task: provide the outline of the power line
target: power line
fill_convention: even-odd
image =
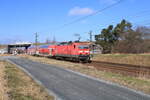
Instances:
[[[133,18],[144,17],[143,14],[147,14],[150,15],[150,10],[146,10],[136,13],[133,15],[126,16],[126,17]]]
[[[136,22],[134,23],[143,24],[146,22],[146,23],[150,22],[150,19],[146,20],[144,20]]]
[[[126,17],[128,17],[128,18],[133,19],[133,18],[143,17],[143,15],[141,14],[148,13],[148,14],[150,13],[150,10],[144,10],[144,11],[139,12],[132,15],[128,15]],[[115,23],[114,21],[109,24],[112,24]],[[97,32],[99,29],[96,29]],[[113,20],[116,20],[116,19],[113,19]],[[139,22],[136,22],[136,23],[139,23]],[[104,25],[101,25],[101,26],[104,26]],[[119,18],[116,18],[119,19]],[[148,21],[146,20],[146,21]],[[141,21],[140,22],[141,22]],[[142,21],[143,22],[143,21]],[[135,23],[134,23],[135,24]]]
[[[119,4],[125,0],[119,0],[119,1],[108,6],[102,9],[98,10],[95,12],[89,15],[82,17],[71,22],[67,23],[63,25],[59,28],[56,30],[58,30],[65,27],[78,22],[82,20],[86,19],[92,16],[96,15],[101,12],[108,9],[113,7]]]
[[[150,10],[144,10],[145,11],[138,12],[132,15],[128,15],[126,17],[129,17],[129,18],[133,19],[133,18],[137,18],[137,17],[143,17],[140,15],[147,13],[149,14],[150,13]],[[144,20],[144,21],[140,21],[140,22],[133,22],[133,23],[138,25],[139,23],[145,23],[145,22],[149,22],[150,20]],[[93,31],[97,31],[100,30],[100,28],[97,29]],[[150,23],[146,23],[145,25],[149,25]],[[105,25],[100,25],[104,27]],[[112,25],[114,22],[111,22]],[[114,19],[115,21],[116,19]],[[93,34],[92,36],[94,36]],[[116,18],[119,19],[119,18]],[[137,23],[138,23],[138,24]],[[96,34],[95,34],[96,35]]]
[[[150,21],[149,23],[146,23],[143,25],[150,26]]]

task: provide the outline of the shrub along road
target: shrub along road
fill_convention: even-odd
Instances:
[[[100,80],[96,80],[92,78],[83,76],[84,75],[77,74],[73,72],[67,70],[53,65],[49,65],[40,63],[25,59],[16,57],[6,57],[4,58],[14,63],[22,68],[36,80],[46,87],[48,90],[53,92],[57,97],[57,99],[68,100],[150,100],[150,96],[145,94],[141,93],[122,87],[118,85],[113,84]]]

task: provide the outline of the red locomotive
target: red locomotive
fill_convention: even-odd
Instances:
[[[37,52],[35,49],[36,49],[35,45],[34,47],[30,47],[28,50],[28,54],[33,54],[31,55],[35,54],[43,56],[47,56],[52,57],[58,59],[65,59],[75,61],[80,61],[89,62],[90,60],[90,54],[89,43],[85,42],[64,42],[60,43],[56,45],[44,45],[38,46]]]

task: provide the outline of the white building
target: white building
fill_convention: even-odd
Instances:
[[[0,54],[4,54],[8,53],[7,48],[3,48],[5,49],[0,49]]]

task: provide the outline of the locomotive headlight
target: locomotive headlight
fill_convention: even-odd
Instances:
[[[79,53],[83,53],[85,51],[79,51]]]
[[[85,53],[89,53],[89,51],[85,51]]]

